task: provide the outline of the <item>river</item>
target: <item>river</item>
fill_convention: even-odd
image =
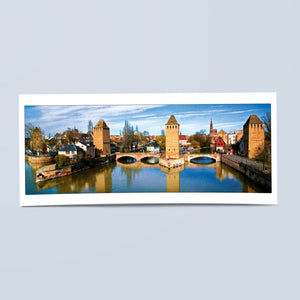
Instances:
[[[38,183],[35,182],[36,169],[42,165],[26,163],[25,171],[26,189],[26,194],[51,194],[74,193],[118,193],[135,192],[139,193],[146,192],[247,192],[265,192],[257,185],[235,170],[219,162],[215,162],[205,159],[197,159],[193,162],[189,162],[183,167],[174,168],[169,170],[158,165],[158,163],[153,163],[133,162],[135,163],[118,162],[96,167],[73,175]]]

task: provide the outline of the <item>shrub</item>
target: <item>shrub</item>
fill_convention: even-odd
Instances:
[[[67,156],[63,155],[56,155],[55,158],[55,160],[57,168],[60,168],[69,164],[70,163],[70,159]]]
[[[92,157],[92,155],[91,154],[86,152],[85,155],[84,159],[87,161],[89,161]]]

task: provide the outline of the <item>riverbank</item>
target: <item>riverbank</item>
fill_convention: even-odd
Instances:
[[[221,156],[221,161],[225,164],[238,171],[250,179],[263,188],[268,192],[272,192],[271,179],[271,170],[267,170],[262,163],[255,162],[242,157],[235,155],[231,155],[225,154]]]
[[[31,163],[49,163],[54,161],[54,157],[50,155],[45,155],[35,156],[25,155],[25,160],[26,160]]]
[[[56,164],[53,164],[41,167],[42,168],[37,169],[36,174],[36,182],[41,182],[66,176],[68,176],[85,170],[90,169],[97,166],[106,164],[115,161],[115,157],[116,156],[112,155],[108,157],[103,157],[93,158],[87,161],[80,162],[78,163],[72,164],[59,168],[58,169]]]

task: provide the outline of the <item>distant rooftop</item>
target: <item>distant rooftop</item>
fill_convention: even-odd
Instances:
[[[68,145],[67,145],[59,149],[59,151],[81,151],[83,150],[79,147],[74,145],[75,144],[70,144]]]

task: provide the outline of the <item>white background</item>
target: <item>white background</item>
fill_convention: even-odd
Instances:
[[[299,228],[300,222],[298,192],[299,180],[297,152],[299,148],[298,128],[299,112],[300,45],[299,40],[299,1],[239,1],[98,1],[11,1],[0,3],[0,63],[1,137],[0,264],[0,299],[252,299],[299,299]],[[107,93],[166,92],[266,92],[278,92],[278,206],[175,205],[62,207],[19,208],[18,168],[18,94],[45,93]]]

